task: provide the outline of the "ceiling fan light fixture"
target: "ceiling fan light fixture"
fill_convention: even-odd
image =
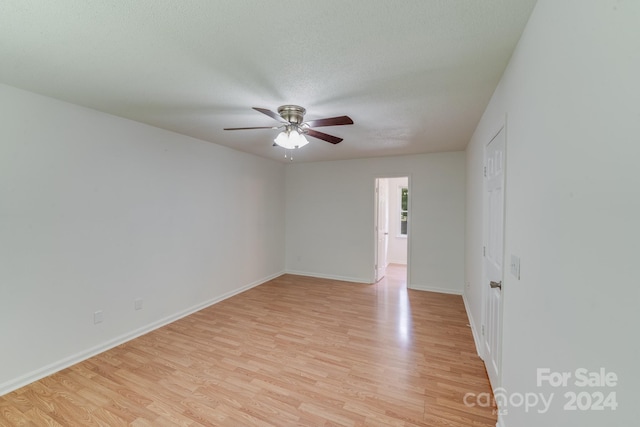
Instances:
[[[300,148],[309,143],[303,134],[300,133],[296,130],[285,130],[278,135],[274,141],[276,144],[286,149],[293,149]]]

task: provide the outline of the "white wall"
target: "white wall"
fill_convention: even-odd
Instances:
[[[279,274],[284,270],[284,165],[208,143],[5,86],[0,84],[0,344],[0,394],[215,301]],[[93,312],[103,310],[104,322],[94,326]],[[143,298],[143,310],[134,311],[135,298]]]
[[[460,293],[463,287],[464,227],[464,172],[465,156],[463,152],[448,153],[311,163],[288,164],[286,170],[287,193],[286,226],[286,268],[288,272],[370,283],[374,280],[374,182],[376,177],[409,176],[411,196],[410,216],[409,287]]]
[[[556,393],[549,413],[540,414],[511,406],[503,420],[505,426],[632,426],[640,417],[640,374],[638,333],[640,289],[637,269],[640,245],[640,175],[638,167],[640,151],[640,2],[605,0],[540,0],[504,75],[467,149],[466,279],[471,286],[465,291],[475,325],[481,325],[482,290],[482,149],[507,115],[507,164],[505,254],[508,260],[512,253],[521,257],[521,280],[507,273],[504,280],[503,387],[510,393]],[[578,368],[613,371],[620,377],[616,388],[578,388],[571,379],[565,388],[536,387],[536,368],[573,372]],[[616,392],[619,405],[616,411],[563,411],[567,399],[564,392]]]
[[[401,229],[400,222],[401,196],[400,188],[408,185],[408,177],[401,177],[399,178],[392,178],[388,179],[389,191],[389,201],[388,206],[389,210],[388,263],[403,264],[407,263],[407,236],[400,236]]]

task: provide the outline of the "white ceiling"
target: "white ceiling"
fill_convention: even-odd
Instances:
[[[194,0],[147,0],[125,1],[89,0],[3,0],[0,4],[0,82],[257,155],[284,161],[284,149],[271,146],[276,130],[222,131],[223,127],[268,126],[277,123],[249,107],[276,108],[283,104],[297,104],[307,108],[306,120],[349,114],[355,125],[317,129],[344,138],[338,146],[316,139],[295,153],[295,161],[317,161],[460,150],[465,148],[524,28],[536,0],[326,0],[322,1]]]

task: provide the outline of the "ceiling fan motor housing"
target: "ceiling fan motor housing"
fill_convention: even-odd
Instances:
[[[278,108],[278,113],[283,119],[288,121],[293,124],[297,124],[299,125],[303,122],[303,118],[306,112],[305,108],[295,105],[283,105]]]

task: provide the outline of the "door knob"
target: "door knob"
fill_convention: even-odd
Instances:
[[[496,288],[501,289],[502,285],[502,284],[501,280],[500,282],[490,281],[490,287],[492,288]]]

